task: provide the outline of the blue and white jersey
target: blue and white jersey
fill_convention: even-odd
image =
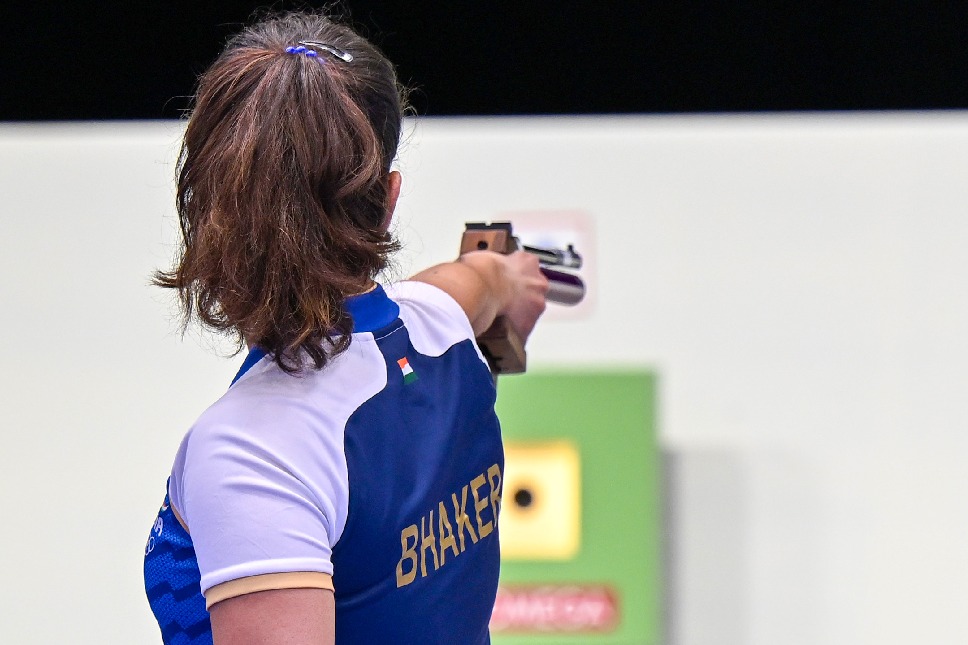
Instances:
[[[355,327],[350,348],[322,369],[289,376],[258,348],[251,352],[228,392],[199,418],[181,444],[170,476],[168,494],[146,547],[145,574],[148,597],[167,645],[212,643],[207,608],[220,600],[261,590],[308,587],[334,589],[338,645],[388,643],[481,645],[489,642],[487,627],[495,597],[499,570],[498,519],[504,463],[493,381],[463,310],[445,292],[424,283],[406,282],[347,300]]]

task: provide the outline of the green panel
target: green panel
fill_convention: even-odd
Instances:
[[[581,548],[575,559],[555,562],[514,560],[502,562],[501,584],[539,585],[545,583],[606,584],[618,593],[621,619],[613,632],[597,634],[493,634],[494,645],[596,645],[657,645],[660,640],[660,533],[659,463],[655,425],[655,402],[656,380],[653,374],[640,372],[590,373],[535,373],[498,379],[498,409],[506,441],[537,441],[568,439],[578,446],[581,458]],[[504,504],[512,503],[506,495]]]

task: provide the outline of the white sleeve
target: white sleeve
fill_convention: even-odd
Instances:
[[[426,348],[417,347],[418,351],[431,355],[438,355],[457,342],[468,339],[472,340],[482,361],[487,363],[477,346],[472,326],[465,312],[450,295],[438,287],[427,283],[416,281],[403,281],[385,288],[389,297],[398,303],[401,309],[400,316],[408,328],[415,343],[427,343]]]
[[[347,474],[341,428],[331,432],[318,432],[299,405],[252,402],[243,407],[224,399],[203,416],[186,438],[172,474],[172,503],[185,520],[196,552],[203,594],[216,585],[246,577],[295,572],[315,572],[332,576],[331,552],[345,525],[348,501]]]

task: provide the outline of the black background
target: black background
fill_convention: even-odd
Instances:
[[[349,0],[342,5],[361,32],[379,45],[398,66],[400,79],[415,89],[411,99],[419,114],[444,115],[648,113],[968,108],[968,2],[880,3],[633,1],[598,2],[373,2]],[[148,0],[141,2],[4,5],[1,67],[0,120],[146,119],[177,118],[186,110],[196,77],[215,57],[227,38],[267,3],[222,1],[183,3]],[[321,3],[275,2],[273,9],[316,6]]]

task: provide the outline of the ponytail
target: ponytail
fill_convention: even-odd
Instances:
[[[399,142],[403,103],[392,65],[366,40],[320,14],[290,13],[265,21],[237,35],[201,78],[179,158],[177,202],[183,242],[175,268],[155,273],[155,285],[178,290],[186,327],[193,319],[216,331],[234,335],[240,350],[244,342],[256,343],[271,354],[282,369],[292,373],[302,367],[306,355],[317,370],[349,345],[352,322],[344,306],[346,296],[364,291],[399,245],[384,231],[388,205],[388,172]],[[300,41],[316,42],[315,55],[293,51]]]

